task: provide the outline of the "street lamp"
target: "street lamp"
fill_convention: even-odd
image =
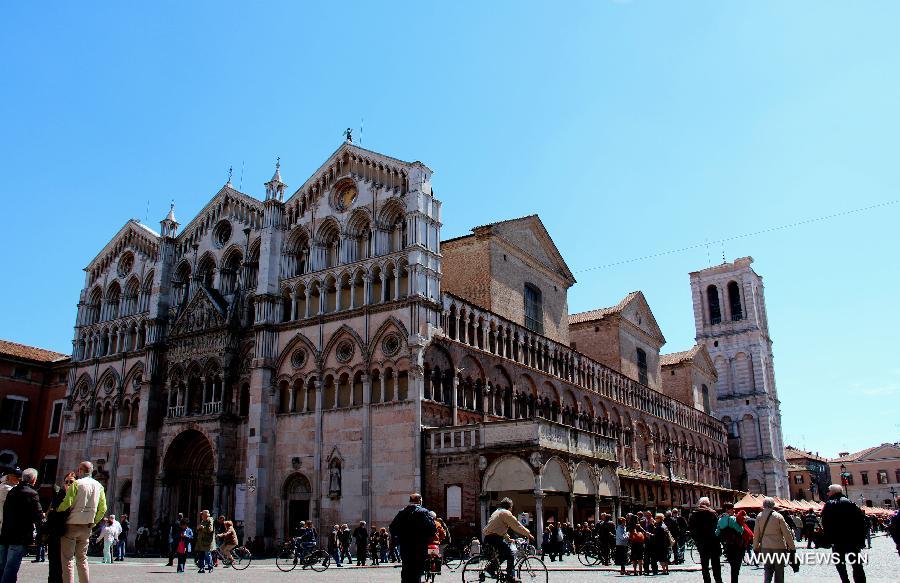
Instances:
[[[896,506],[896,491],[894,487],[892,486],[889,491],[891,495],[891,500],[892,506]]]
[[[849,481],[850,475],[847,471],[845,464],[841,463],[840,468],[842,481],[845,486],[845,493],[849,499]]]
[[[668,471],[669,483],[669,491],[670,505],[673,509],[675,507],[673,483],[672,462],[673,451],[669,445],[667,445],[664,451],[665,459],[664,464]]]

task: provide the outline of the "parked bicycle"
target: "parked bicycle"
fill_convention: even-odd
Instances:
[[[319,549],[315,542],[302,542],[299,538],[295,537],[289,541],[286,541],[276,556],[276,565],[278,569],[284,572],[288,572],[294,570],[299,564],[302,569],[309,568],[316,572],[321,572],[326,570],[330,563],[331,557],[325,550]]]

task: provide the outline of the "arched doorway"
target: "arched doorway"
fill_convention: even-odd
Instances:
[[[285,538],[295,532],[300,521],[310,521],[310,511],[311,489],[310,482],[303,474],[295,473],[288,477],[283,488]]]
[[[176,436],[168,449],[163,463],[164,473],[164,483],[166,487],[167,507],[171,516],[182,513],[190,520],[196,519],[201,509],[212,509],[214,498],[214,453],[209,440],[198,430],[187,430]]]

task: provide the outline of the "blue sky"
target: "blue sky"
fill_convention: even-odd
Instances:
[[[898,199],[900,135],[900,60],[895,31],[900,6],[891,2],[684,2],[595,0],[590,2],[291,3],[158,2],[90,10],[79,4],[8,4],[0,28],[0,197],[7,217],[0,238],[6,254],[0,337],[68,352],[84,267],[130,216],[158,225],[173,198],[180,218],[190,218],[224,183],[229,165],[246,192],[260,196],[278,155],[287,184],[297,187],[339,145],[344,127],[363,125],[362,145],[400,158],[423,161],[433,169],[435,190],[444,203],[444,239],[490,221],[538,212],[579,281],[569,294],[571,312],[613,304],[631,290],[643,289],[668,340],[665,351],[687,349],[694,341],[688,271],[749,254],[765,279],[786,442],[832,455],[899,438],[900,363],[896,357],[899,204],[777,232],[603,269],[585,268]]]

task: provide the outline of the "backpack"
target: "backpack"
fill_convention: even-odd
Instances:
[[[734,528],[728,526],[720,531],[720,539],[724,545],[732,547],[739,547],[743,548],[744,544],[742,534],[737,532]]]

